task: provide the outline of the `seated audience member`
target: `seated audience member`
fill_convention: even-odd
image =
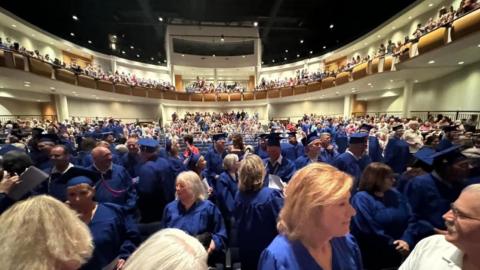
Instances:
[[[480,269],[480,258],[479,254],[480,246],[480,184],[476,184],[468,186],[464,189],[457,200],[450,205],[450,210],[442,216],[447,226],[447,231],[445,235],[436,235],[426,238],[419,242],[408,258],[404,262],[398,270],[436,269],[437,270],[458,269],[469,270]]]
[[[266,172],[259,156],[255,155],[247,155],[241,162],[239,173],[239,191],[235,199],[234,215],[239,249],[241,265],[242,269],[256,269],[261,252],[265,249],[276,236],[277,232],[276,224],[278,216],[283,205],[283,196],[280,190],[264,187],[263,183]]]
[[[125,209],[117,204],[109,203],[98,203],[93,200],[95,196],[95,190],[93,187],[93,180],[84,175],[80,175],[70,179],[67,183],[67,204],[78,213],[81,220],[87,224],[93,237],[94,249],[92,257],[82,269],[101,269],[107,266],[122,267],[126,260],[135,249],[140,240],[140,236],[138,229],[131,216],[127,214]]]
[[[49,196],[43,195],[33,197],[17,203],[0,216],[0,248],[1,268],[6,270],[15,269],[21,270],[34,269],[44,270],[53,269],[76,270],[88,260],[92,254],[93,249],[92,238],[87,226],[77,217],[76,213],[61,202]]]
[[[217,207],[210,201],[206,199],[208,195],[204,185],[197,174],[192,171],[188,171],[178,174],[176,182],[176,191],[177,199],[170,203],[165,207],[162,222],[162,228],[177,228],[184,231],[200,240],[207,250],[212,261],[215,261],[218,257],[222,255],[227,239],[226,231],[223,219],[221,214]]]
[[[319,163],[313,163],[296,172],[288,185],[285,194],[285,204],[280,213],[278,224],[279,234],[263,252],[258,265],[258,269],[283,269],[287,270],[314,269],[362,269],[361,255],[353,236],[349,235],[350,220],[355,214],[355,210],[350,204],[350,194],[353,184],[352,177],[327,164]]]
[[[353,218],[351,227],[352,233],[358,241],[361,251],[363,261],[366,268],[370,270],[381,269],[392,267],[398,267],[402,261],[402,257],[406,256],[417,241],[422,237],[433,233],[433,228],[427,225],[423,226],[417,222],[406,199],[403,195],[393,188],[394,178],[392,169],[388,166],[382,163],[370,163],[363,173],[359,187],[359,192],[354,195],[352,200],[352,204],[356,211],[356,215]]]
[[[207,270],[207,253],[205,249],[198,240],[179,229],[163,229],[150,237],[133,253],[127,261],[123,269],[124,270],[182,270],[186,269],[193,270]]]

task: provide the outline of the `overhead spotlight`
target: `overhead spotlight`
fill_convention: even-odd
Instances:
[[[138,58],[141,56],[138,54],[135,56]]]
[[[303,44],[304,42],[303,38],[302,40],[301,38],[300,43]]]
[[[186,55],[182,54],[182,58],[183,57]]]
[[[433,60],[431,60],[427,63],[430,64],[434,64],[436,62]]]
[[[284,60],[287,61],[287,57],[284,57]]]
[[[328,27],[331,29],[335,28],[334,27],[334,24],[332,24]]]
[[[125,54],[126,52],[122,50],[122,54]]]
[[[87,43],[92,44],[92,41],[90,40],[87,41],[89,42]]]
[[[149,58],[153,61],[154,59],[154,57]]]
[[[72,31],[70,34],[73,38],[75,35]]]
[[[50,90],[55,90],[55,87],[50,87]]]
[[[243,55],[242,58],[245,58],[247,56]]]
[[[78,17],[76,15],[72,15],[72,19],[75,21],[78,21]]]
[[[300,56],[300,54],[295,55],[297,56],[298,59]]]
[[[288,49],[287,50],[286,48],[285,53],[288,53]]]
[[[131,47],[130,45],[130,49],[134,49],[134,48],[133,44]]]
[[[14,28],[18,27],[14,24],[10,25]]]
[[[418,80],[413,81],[416,83],[417,83],[420,81]]]
[[[433,5],[433,3],[431,3],[427,6],[432,7]]]
[[[163,22],[163,18],[162,17],[158,17],[158,20],[161,22]]]
[[[311,54],[313,54],[313,51],[311,50],[308,52]]]
[[[168,61],[165,59],[162,61],[165,63]]]
[[[464,63],[464,61],[462,61],[458,62],[459,65],[463,65]]]
[[[225,41],[224,36],[222,33],[220,40],[222,42],[224,42]]]
[[[323,49],[326,49],[326,46],[323,46]]]
[[[258,22],[254,21],[256,22],[253,22],[253,26],[256,27],[258,26]]]
[[[28,81],[24,81],[24,84],[30,84],[30,82]]]
[[[116,43],[111,43],[110,46],[112,50],[116,50]]]
[[[215,53],[214,55],[213,53],[212,57],[216,57]]]
[[[275,61],[276,60],[272,59],[272,63],[275,63]]]

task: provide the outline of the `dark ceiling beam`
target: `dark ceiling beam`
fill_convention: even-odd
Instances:
[[[139,4],[141,9],[145,16],[147,20],[147,21],[151,22],[157,36],[157,40],[158,38],[159,40],[164,36],[163,32],[163,28],[157,23],[154,22],[156,22],[158,18],[155,18],[154,14],[151,12],[152,8],[149,2],[151,0],[136,0]]]
[[[268,37],[271,29],[273,25],[274,21],[277,16],[279,10],[283,2],[283,0],[276,0],[274,4],[274,7],[271,9],[268,21],[267,20],[267,25],[263,33],[262,39],[264,43],[267,43]]]

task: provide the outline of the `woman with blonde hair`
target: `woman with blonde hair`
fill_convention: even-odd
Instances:
[[[1,268],[8,270],[25,270],[29,269],[42,270],[60,269],[73,270],[80,268],[90,257],[93,251],[92,237],[87,226],[77,217],[76,213],[61,202],[51,197],[43,195],[33,197],[15,204],[0,216],[0,248]]]
[[[207,199],[208,195],[203,183],[197,173],[190,171],[179,173],[176,180],[176,191],[177,199],[171,202],[165,207],[162,222],[162,228],[178,228],[195,237],[200,240],[205,247],[212,258],[217,258],[222,255],[227,241],[227,236],[223,218],[217,206]]]
[[[164,229],[156,233],[146,240],[130,257],[122,270],[135,270],[139,269],[146,270],[182,270],[186,269],[195,270],[207,270],[207,253],[205,249],[198,240],[179,229],[173,229]]]
[[[278,216],[283,206],[283,196],[280,190],[264,187],[264,181],[266,173],[265,168],[260,157],[256,155],[251,154],[244,157],[240,164],[239,175],[239,191],[235,199],[234,215],[240,256],[240,260],[242,269],[256,269],[258,262],[261,253],[278,234],[276,226]]]
[[[279,220],[277,225],[280,233],[264,251],[260,258],[258,269],[287,269],[291,270],[310,269],[346,269],[353,270],[362,268],[360,252],[354,239],[349,233],[350,221],[355,212],[349,202],[350,198],[350,193],[353,183],[352,177],[327,164],[321,163],[312,163],[297,172],[288,184],[285,194],[285,204],[280,213]]]

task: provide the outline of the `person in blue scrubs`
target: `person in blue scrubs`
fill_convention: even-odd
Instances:
[[[267,140],[267,151],[269,158],[263,160],[266,169],[268,181],[265,181],[264,185],[267,186],[273,184],[270,182],[280,180],[285,183],[288,183],[290,179],[293,175],[295,171],[295,165],[289,160],[283,157],[281,153],[279,133],[270,133]],[[275,178],[276,180],[272,179]]]
[[[305,148],[305,154],[297,159],[295,162],[295,166],[296,170],[298,170],[313,162],[325,162],[320,154],[321,150],[321,141],[318,136],[316,132],[313,132],[308,135],[306,139],[302,140],[306,145]]]
[[[288,143],[281,143],[281,146],[282,156],[286,158],[292,162],[295,162],[296,159],[304,155],[304,146],[300,143],[297,140],[296,135],[296,131],[294,132],[289,132],[288,135]]]
[[[268,135],[269,134],[260,134],[258,137],[258,144],[255,148],[255,154],[259,156],[260,158],[264,159],[268,158],[267,148],[267,144],[266,139]]]
[[[239,173],[239,191],[235,197],[234,212],[236,232],[234,236],[236,241],[234,245],[238,243],[241,266],[242,269],[256,269],[261,252],[263,251],[278,234],[276,224],[280,211],[283,206],[283,195],[280,190],[263,187],[265,169],[262,165],[260,157],[256,155],[247,155],[241,162]]]
[[[395,173],[400,174],[406,171],[407,166],[410,159],[410,152],[408,144],[402,137],[404,133],[404,129],[403,124],[398,124],[392,127],[394,135],[389,139],[385,149],[385,163],[390,166]]]
[[[94,246],[94,251],[92,256],[88,262],[80,269],[85,270],[100,270],[109,265],[113,265],[116,269],[122,267],[127,259],[135,250],[140,241],[140,237],[138,229],[130,214],[126,213],[124,208],[116,204],[108,203],[98,203],[93,200],[95,193],[93,186],[94,181],[87,176],[83,175],[72,177],[67,183],[67,204],[78,213],[81,220],[85,222],[88,226],[92,235]]]
[[[350,221],[356,210],[350,205],[350,194],[353,184],[352,177],[325,163],[312,163],[297,172],[290,182],[285,193],[285,203],[280,213],[277,227],[280,233],[262,253],[258,265],[258,269],[309,270],[329,269],[338,270],[363,270],[360,252],[353,236],[349,234]]]
[[[364,170],[359,187],[359,191],[352,197],[352,204],[356,211],[351,224],[352,233],[358,241],[361,251],[363,262],[366,269],[373,270],[394,267],[398,267],[403,260],[413,248],[417,241],[433,233],[433,227],[417,221],[406,198],[399,192],[393,188],[394,180],[394,173],[388,165],[381,163],[373,162]]]
[[[332,165],[344,172],[350,174],[354,178],[354,182],[353,191],[356,191],[359,182],[363,171],[364,166],[368,166],[368,162],[363,161],[367,147],[367,140],[368,134],[364,133],[355,133],[350,136],[349,145],[347,151],[337,156],[337,158],[333,161]]]
[[[442,215],[450,209],[450,204],[456,200],[467,183],[466,181],[469,167],[469,163],[465,156],[459,151],[459,146],[453,146],[442,151],[433,153],[430,158],[433,169],[430,173],[418,176],[409,181],[406,186],[404,193],[408,200],[416,217],[419,219],[429,223],[437,233],[446,233],[446,227]]]
[[[166,206],[163,213],[162,228],[178,228],[195,237],[203,244],[209,254],[209,260],[211,263],[215,262],[224,255],[224,251],[227,241],[227,235],[222,215],[216,205],[206,199],[208,195],[204,185],[197,173],[190,171],[180,173],[177,177],[176,188],[177,199]]]

